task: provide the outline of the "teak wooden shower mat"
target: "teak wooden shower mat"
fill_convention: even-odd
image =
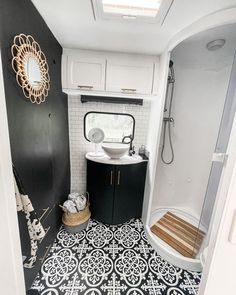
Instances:
[[[205,233],[186,221],[172,213],[168,211],[164,216],[157,221],[151,228],[151,231],[157,236],[173,248],[184,256],[192,258],[196,255],[200,247],[205,235]]]

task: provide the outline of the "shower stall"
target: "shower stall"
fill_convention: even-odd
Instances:
[[[149,225],[152,231],[152,238],[161,255],[175,265],[189,270],[200,271],[202,267],[201,259],[203,251],[207,248],[211,227],[211,223],[217,198],[217,192],[224,164],[227,159],[227,148],[236,108],[236,63],[234,55],[236,48],[235,24],[218,27],[198,34],[180,43],[171,53],[171,59],[165,105],[163,112],[163,122],[162,135],[158,161],[151,215]],[[208,46],[209,41],[222,40],[218,48],[213,41],[213,47]]]

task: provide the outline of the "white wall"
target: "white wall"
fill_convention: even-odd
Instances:
[[[211,160],[216,141],[225,98],[226,94],[230,71],[230,66],[214,70],[206,70],[203,66],[192,68],[184,63],[178,58],[179,52],[174,50],[172,57],[174,61],[174,65],[176,80],[174,94],[172,115],[176,121],[173,129],[172,127],[172,135],[175,154],[175,158],[173,164],[169,165],[164,165],[158,158],[157,179],[152,207],[152,211],[161,206],[164,207],[185,208],[186,211],[198,217],[201,212],[211,166]],[[167,148],[166,157],[170,156],[170,152]]]
[[[70,141],[71,174],[71,191],[77,191],[82,192],[86,191],[86,165],[85,154],[90,151],[94,151],[94,145],[88,142],[84,137],[83,128],[84,128],[83,123],[84,116],[87,112],[92,111],[128,113],[134,116],[135,120],[135,132],[133,144],[135,147],[136,152],[138,152],[138,148],[143,144],[146,145],[150,111],[151,105],[151,101],[145,99],[143,106],[133,105],[112,104],[102,103],[81,103],[79,96],[68,96],[69,127]]]

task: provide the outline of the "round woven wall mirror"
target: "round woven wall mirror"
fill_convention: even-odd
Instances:
[[[21,87],[26,98],[30,99],[31,102],[39,104],[45,101],[45,99],[48,95],[50,84],[49,70],[46,58],[44,54],[41,50],[40,46],[31,35],[20,34],[14,37],[14,43],[11,48],[12,56],[12,67],[16,74],[16,80],[20,87]]]

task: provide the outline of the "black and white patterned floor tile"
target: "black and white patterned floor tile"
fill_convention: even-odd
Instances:
[[[132,220],[122,225],[114,226],[104,225],[93,220],[91,220],[86,230],[76,234],[70,234],[62,227],[47,257],[42,266],[41,271],[37,276],[31,288],[38,290],[41,295],[76,295],[80,294],[89,295],[120,295],[124,294],[129,295],[196,295],[198,291],[198,287],[201,277],[201,273],[188,272],[170,264],[159,256],[147,241],[142,222],[139,220]]]

